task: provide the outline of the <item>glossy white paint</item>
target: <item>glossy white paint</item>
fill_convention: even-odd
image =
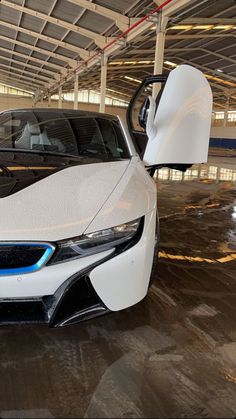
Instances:
[[[178,163],[200,163],[207,162],[211,121],[212,103],[212,94],[210,86],[207,80],[199,70],[187,65],[181,65],[170,73],[167,81],[156,113],[154,100],[150,97],[151,104],[148,116],[147,125],[147,132],[149,139],[144,156],[144,161],[146,165]]]
[[[121,224],[126,222],[131,221],[144,215],[156,208],[156,187],[155,183],[146,171],[139,157],[134,157],[131,162],[124,175],[120,181],[100,210],[97,215],[88,227],[86,233],[97,231],[106,228]]]
[[[111,310],[117,311],[137,303],[146,295],[148,287],[153,258],[156,220],[156,187],[136,153],[125,124],[123,124],[123,130],[132,158],[129,160],[77,166],[65,169],[46,178],[14,194],[0,200],[0,241],[34,240],[52,242],[65,239],[115,226],[145,216],[144,230],[141,239],[135,246],[103,263],[92,271],[90,275],[91,282],[102,301]],[[171,72],[156,115],[154,117],[154,103],[150,109],[147,128],[149,139],[144,158],[146,165],[170,163],[199,163],[207,160],[212,98],[208,83],[200,72],[187,66],[182,66]],[[53,294],[68,278],[113,252],[109,251],[72,261],[45,267],[36,272],[19,276],[0,276],[0,299],[36,297]]]
[[[138,245],[123,254],[112,259],[102,264],[102,273],[108,266],[108,273],[113,265],[115,270],[123,264],[122,273],[123,279],[120,284],[130,276],[130,267],[136,266],[134,273],[136,275],[138,270],[137,282],[138,286],[132,292],[132,301],[142,299],[148,286],[153,254],[155,227],[154,219],[156,215],[156,185],[147,173],[139,157],[133,157],[129,162],[125,161],[95,165],[81,166],[76,167],[78,172],[76,175],[74,168],[64,170],[41,181],[21,192],[25,192],[31,189],[31,193],[27,194],[27,204],[24,215],[25,219],[29,218],[27,236],[24,236],[23,223],[18,222],[22,230],[11,230],[11,237],[22,240],[22,237],[30,237],[34,240],[52,240],[45,237],[51,237],[55,240],[59,240],[62,234],[67,238],[82,234],[87,226],[87,232],[92,232],[132,220],[147,214],[147,220],[143,236]],[[36,297],[53,294],[59,286],[72,276],[97,261],[110,254],[113,250],[52,266],[45,266],[41,270],[29,274],[6,276],[0,276],[0,298],[19,298]],[[38,227],[40,220],[48,221],[45,230],[39,229],[30,231],[31,214],[35,212],[34,205],[39,205],[36,195],[45,193],[45,189],[50,190],[50,180],[52,189],[56,187],[59,197],[70,193],[73,198],[73,214],[76,214],[76,228],[69,223],[62,223],[56,228],[50,229],[48,214],[45,212],[45,218],[40,218],[41,212],[46,207],[38,208],[37,218],[33,220]],[[70,208],[69,201],[69,195],[67,195],[66,205],[59,208],[54,217],[59,222],[59,212],[62,220],[72,216],[68,212],[64,215],[65,208]],[[102,300],[104,283],[102,281],[100,290],[99,272],[96,268],[92,273],[96,281],[96,289]],[[53,211],[56,212],[57,192],[53,197],[52,193],[45,203],[47,207],[54,202]],[[117,307],[123,305],[121,294],[117,300]],[[35,194],[35,201],[33,199],[30,207],[30,197]],[[73,188],[68,191],[69,183],[73,183]],[[110,286],[108,291],[111,295],[113,290]],[[125,275],[125,267],[127,267],[127,274]],[[116,288],[114,288],[114,299],[116,292]],[[136,257],[139,263],[135,264]],[[54,216],[52,211],[50,218]],[[9,233],[3,238],[9,237]],[[126,297],[124,304],[128,301]],[[38,185],[36,194],[35,188]]]
[[[152,265],[154,250],[155,231],[156,219],[156,209],[146,214],[144,231],[141,239],[134,247],[99,266],[91,272],[90,277],[92,284],[100,298],[110,310],[115,311],[120,310],[135,304],[144,298],[147,293]]]
[[[76,236],[82,234],[94,218],[104,203],[112,192],[130,164],[129,160],[121,161],[76,166],[68,168],[47,177],[16,193],[5,198],[0,199],[0,240],[20,240],[53,241]]]

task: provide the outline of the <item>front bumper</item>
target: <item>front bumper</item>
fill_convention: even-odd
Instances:
[[[77,260],[43,268],[39,271],[31,274],[25,274],[20,277],[12,276],[0,278],[0,324],[37,322],[46,323],[52,327],[56,327],[74,323],[112,311],[117,311],[132,306],[144,298],[148,289],[153,259],[155,239],[156,209],[146,214],[142,235],[139,241],[132,247],[116,255],[113,250]]]
[[[59,289],[55,295],[28,299],[20,299],[2,300],[0,303],[0,324],[37,323],[45,323],[52,327],[57,327],[77,323],[80,321],[104,314],[109,311],[102,302],[94,290],[87,274],[75,276],[69,288],[64,290],[62,295]]]

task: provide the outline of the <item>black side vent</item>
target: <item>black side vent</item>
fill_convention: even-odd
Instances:
[[[76,277],[73,283],[65,293],[61,301],[57,305],[53,313],[53,315],[50,321],[50,326],[57,327],[77,323],[80,321],[101,315],[108,311],[109,311],[104,305],[99,298],[96,292],[92,286],[89,278],[86,274],[76,280]]]

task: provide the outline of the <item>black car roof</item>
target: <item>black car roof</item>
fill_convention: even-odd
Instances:
[[[118,118],[115,115],[107,114],[96,112],[81,110],[66,109],[50,108],[24,108],[22,109],[10,109],[3,111],[0,112],[0,115],[5,113],[18,112],[33,112],[38,113],[42,112],[62,114],[62,115],[75,117],[76,116],[93,117],[97,117],[109,119],[114,119]]]

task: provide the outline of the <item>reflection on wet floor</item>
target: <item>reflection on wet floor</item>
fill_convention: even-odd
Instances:
[[[160,215],[160,257],[157,271],[153,277],[153,284],[145,300],[130,309],[62,329],[51,330],[44,326],[13,326],[0,328],[0,418],[92,417],[236,417],[236,318],[235,314],[236,298],[236,220],[236,159],[224,163],[218,158],[214,158],[206,165],[195,167],[177,180],[175,171],[167,172],[163,168],[156,179],[158,191],[158,204]]]
[[[200,164],[199,165],[195,165],[190,168],[183,173],[177,170],[167,169],[169,168],[163,168],[157,171],[156,170],[155,179],[158,180],[183,181],[203,180],[208,181],[212,180],[221,181],[236,181],[236,168],[233,169],[207,164],[204,165]]]

